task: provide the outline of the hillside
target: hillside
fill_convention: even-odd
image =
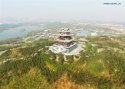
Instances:
[[[43,39],[30,43],[20,43],[20,45],[10,46],[9,45],[5,46],[0,46],[0,50],[6,52],[1,53],[0,58],[0,89],[125,89],[125,44],[125,37],[123,36],[113,37],[99,36],[101,37],[96,36],[98,37],[87,37],[86,39],[90,41],[85,44],[84,50],[79,54],[81,55],[71,56],[67,56],[65,57],[61,54],[55,54],[51,52],[48,50],[48,46],[52,45],[55,42],[51,41],[53,40]],[[66,57],[67,61],[64,61]],[[75,60],[75,59],[79,59],[80,60]],[[58,62],[57,60],[58,57]]]

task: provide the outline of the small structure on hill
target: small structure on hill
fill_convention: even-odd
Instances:
[[[82,51],[83,50],[82,45],[77,43],[73,38],[73,34],[71,34],[71,32],[69,28],[64,28],[66,29],[61,29],[57,35],[56,43],[49,47],[51,48],[49,48],[53,53],[57,53],[55,54],[61,53],[65,55],[78,55],[80,51]]]

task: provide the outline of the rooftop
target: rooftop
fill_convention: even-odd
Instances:
[[[63,28],[58,32],[70,32],[72,31],[68,28]]]

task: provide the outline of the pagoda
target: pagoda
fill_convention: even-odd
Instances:
[[[74,53],[72,54],[73,51],[78,48],[78,44],[77,43],[73,38],[73,34],[71,34],[71,30],[69,28],[66,28],[62,29],[58,32],[56,42],[56,44],[52,44],[54,45],[50,46],[50,50],[55,53],[61,53],[67,55],[67,54],[70,55],[74,55]]]

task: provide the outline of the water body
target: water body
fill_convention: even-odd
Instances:
[[[38,26],[40,25],[38,25],[34,26],[28,25],[30,26],[21,26],[14,28],[10,28],[6,30],[1,31],[0,34],[0,40],[3,40],[11,38],[24,37],[30,32],[35,31],[43,30],[43,25]]]
[[[76,34],[75,32],[76,36],[87,36],[91,34],[90,32],[84,29],[77,29]]]

